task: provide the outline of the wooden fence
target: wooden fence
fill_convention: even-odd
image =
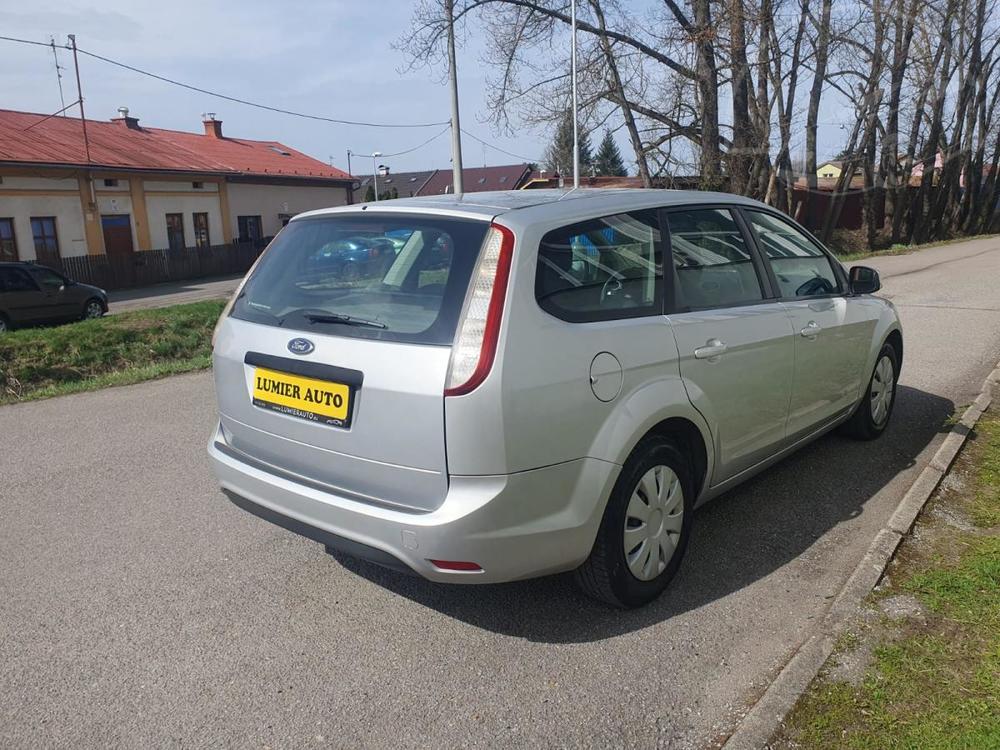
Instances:
[[[267,239],[255,242],[236,242],[226,245],[214,245],[210,247],[140,251],[115,256],[95,255],[64,257],[57,263],[48,263],[71,279],[109,289],[120,289],[216,276],[235,275],[245,273],[267,245]]]

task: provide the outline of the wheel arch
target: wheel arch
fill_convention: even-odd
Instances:
[[[654,435],[663,437],[675,442],[682,451],[689,457],[698,495],[700,497],[707,486],[709,462],[708,446],[701,430],[693,421],[684,417],[675,416],[666,418],[651,427],[638,441]]]

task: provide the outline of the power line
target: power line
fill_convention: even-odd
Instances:
[[[543,160],[523,156],[503,149],[495,145],[484,140],[464,129],[460,131],[465,135],[485,146],[504,154],[518,159],[528,163],[537,163]]]
[[[5,36],[0,36],[0,40],[20,43],[39,46],[49,47],[51,44],[36,41],[17,38]]]
[[[424,128],[450,124],[450,121],[441,121],[422,123],[384,123],[350,120],[294,111],[220,93],[172,79],[78,47],[78,52],[111,65],[173,85],[220,99],[264,110],[307,119],[345,125],[382,128]],[[31,45],[50,47],[50,44],[14,37],[0,36],[0,41],[7,41]]]
[[[450,130],[450,123],[445,128],[433,136],[424,141],[418,145],[404,151],[388,154],[382,154],[381,158],[389,158],[396,157],[411,153],[427,145],[443,135]]]
[[[348,120],[298,112],[247,100],[212,91],[171,79],[83,49],[78,49],[80,53],[118,67],[177,86],[200,93],[233,102],[260,109],[302,118],[339,124],[383,128],[421,128],[432,127],[448,123],[448,121],[442,121],[426,123],[382,123]]]

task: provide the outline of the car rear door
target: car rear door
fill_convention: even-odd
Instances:
[[[667,266],[673,277],[668,283],[667,309],[679,352],[680,371],[692,403],[704,414],[714,434],[716,461],[712,484],[723,482],[755,464],[780,448],[784,440],[793,366],[792,326],[785,307],[771,298],[771,290],[759,259],[733,209],[723,205],[666,209],[663,214],[668,231],[672,260]]]
[[[45,296],[26,270],[20,267],[9,266],[0,268],[0,309],[4,310],[14,324],[35,322],[44,319],[45,301]]]
[[[846,294],[846,279],[821,245],[786,219],[768,211],[741,209],[774,285],[790,319],[794,334],[794,372],[787,431],[790,441],[805,436],[841,415],[855,403],[861,386],[863,364],[870,348],[875,322],[863,305],[853,304]]]

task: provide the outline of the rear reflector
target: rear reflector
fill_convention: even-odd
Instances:
[[[495,357],[502,318],[515,236],[508,228],[493,223],[487,235],[480,259],[474,272],[472,283],[459,325],[459,332],[453,347],[445,391],[446,397],[467,394],[480,385],[489,373]]]
[[[479,572],[483,570],[479,565],[473,562],[434,560],[429,560],[434,566],[442,570],[474,572]]]

